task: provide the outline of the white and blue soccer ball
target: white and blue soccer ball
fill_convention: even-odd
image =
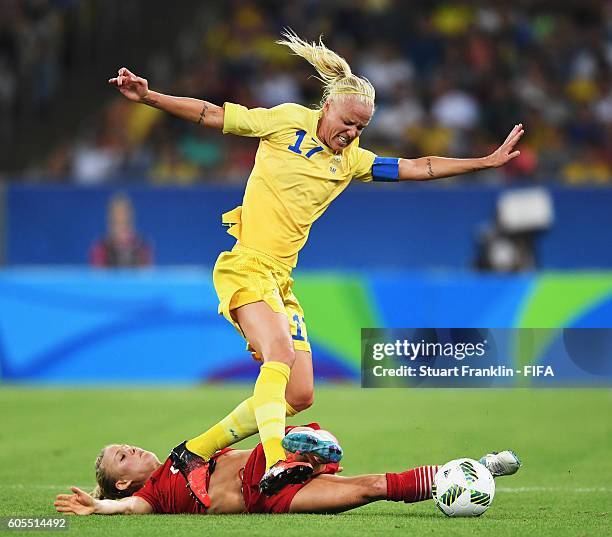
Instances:
[[[482,464],[474,459],[462,458],[451,461],[440,467],[434,478],[434,482],[432,486],[432,495],[436,505],[445,515],[452,517],[466,517],[482,515],[492,503],[495,493],[495,483],[491,472]]]

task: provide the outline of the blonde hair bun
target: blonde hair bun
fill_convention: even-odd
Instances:
[[[374,105],[375,91],[371,83],[365,78],[353,74],[349,65],[346,60],[325,46],[320,36],[318,43],[314,42],[310,43],[302,39],[292,29],[284,29],[281,35],[285,38],[276,43],[289,47],[293,53],[306,59],[316,70],[319,76],[317,78],[324,84],[324,91],[321,104],[337,95],[355,95],[363,102]]]

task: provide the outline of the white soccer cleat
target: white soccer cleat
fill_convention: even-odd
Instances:
[[[491,473],[495,477],[511,475],[517,472],[522,465],[521,461],[514,451],[509,450],[505,450],[500,452],[494,452],[487,454],[481,458],[479,462],[485,466]]]

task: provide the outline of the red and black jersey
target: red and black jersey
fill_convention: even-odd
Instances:
[[[152,506],[154,512],[160,514],[206,514],[205,508],[191,495],[184,478],[180,471],[172,466],[172,462],[169,457],[161,467],[154,472],[142,488],[133,494],[142,498]],[[222,455],[232,450],[232,448],[224,448],[214,454],[211,460],[215,460]],[[208,488],[210,480],[210,473],[206,484]]]
[[[191,496],[186,484],[186,480],[180,472],[172,466],[172,462],[169,457],[161,467],[154,472],[141,489],[137,491],[134,495],[142,498],[150,504],[154,512],[160,514],[206,514],[205,509]]]

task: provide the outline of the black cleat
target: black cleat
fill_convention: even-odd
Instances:
[[[313,468],[311,464],[304,462],[296,462],[292,457],[285,460],[279,461],[266,471],[261,480],[259,486],[261,493],[267,496],[272,496],[276,494],[288,484],[303,484],[313,473]]]
[[[206,488],[208,476],[212,469],[209,461],[206,460],[190,451],[186,447],[186,441],[173,448],[170,454],[171,459],[174,467],[181,472],[186,481],[192,495],[200,505],[207,509],[210,507],[211,502]]]

